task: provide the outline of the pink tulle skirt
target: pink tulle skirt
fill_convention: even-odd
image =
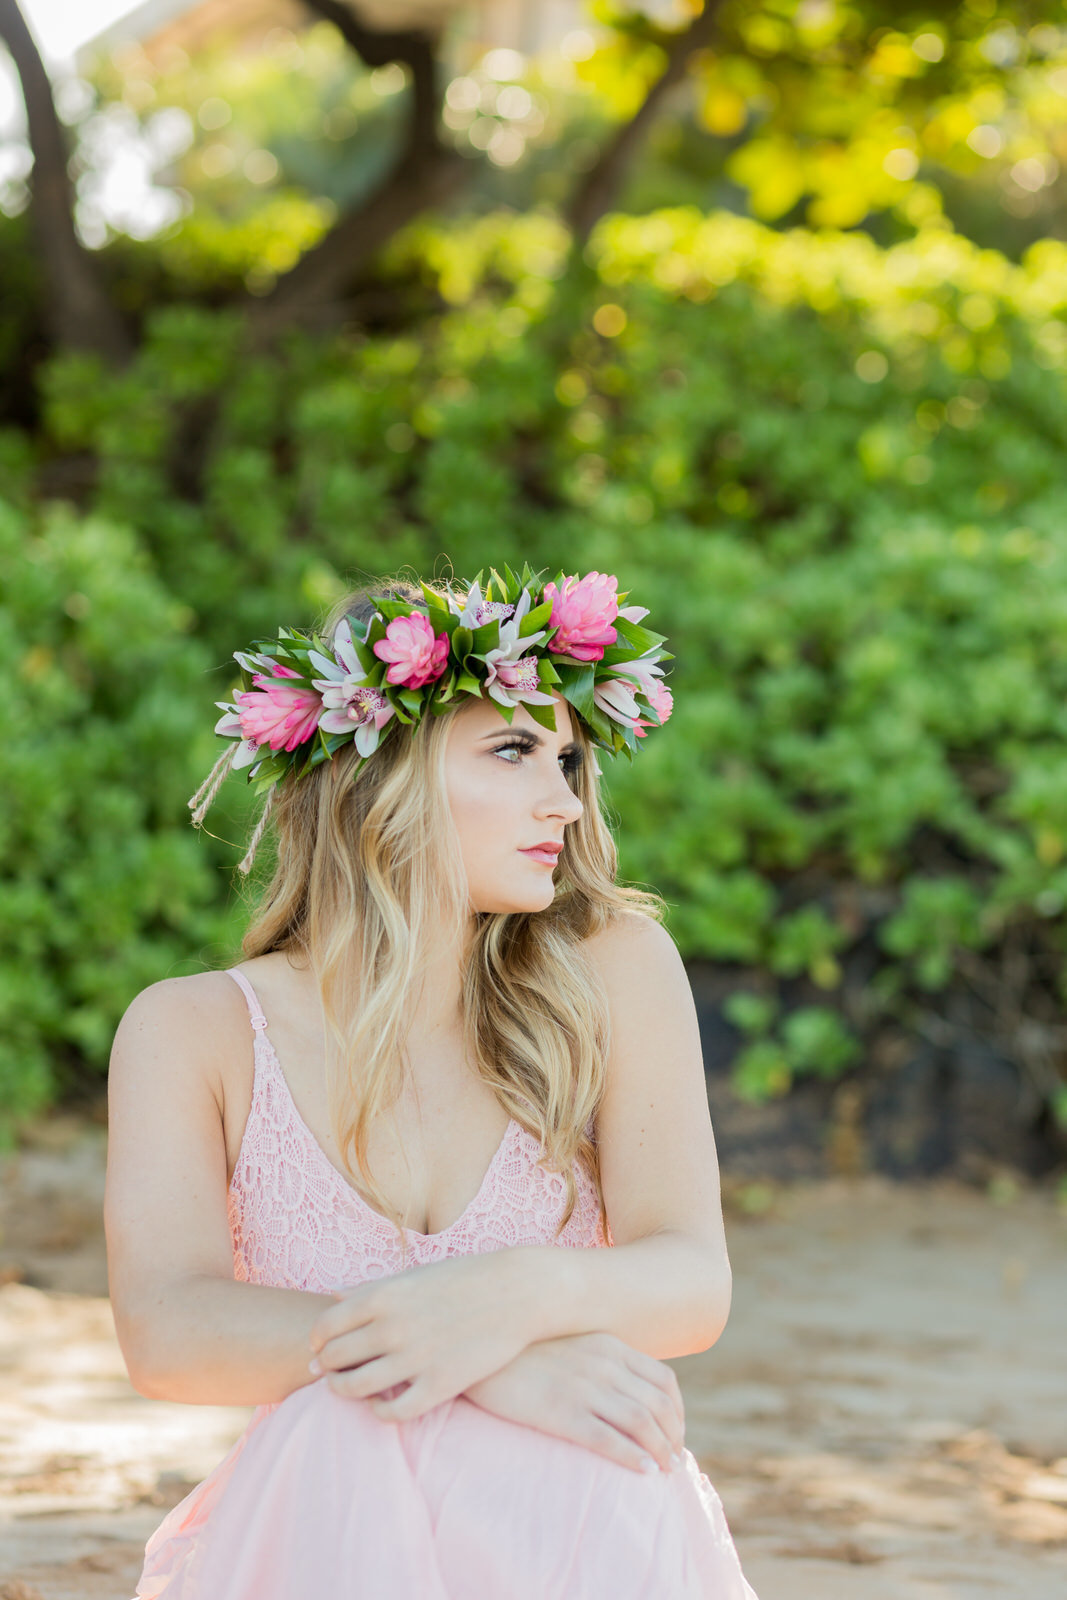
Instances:
[[[322,1379],[255,1413],[245,1433],[214,1471],[167,1516],[148,1544],[137,1600],[639,1600],[756,1600],[741,1571],[718,1496],[688,1450],[673,1472],[640,1474],[569,1442],[494,1416],[460,1396],[409,1422],[385,1422],[363,1401],[337,1397]]]

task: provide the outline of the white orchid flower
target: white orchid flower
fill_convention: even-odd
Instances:
[[[478,583],[473,583],[462,605],[449,594],[449,606],[458,617],[459,625],[473,630],[494,619],[505,619],[511,617],[515,610],[515,606],[506,602],[489,602],[483,598]]]
[[[240,742],[232,762],[232,770],[239,771],[252,765],[262,753],[262,747],[257,740],[245,737],[241,723],[239,707],[234,704],[225,702],[216,702],[217,706],[226,714],[217,721],[214,730],[216,734],[238,739]]]
[[[553,696],[538,689],[537,657],[528,653],[548,635],[546,629],[521,637],[518,630],[531,605],[530,591],[524,589],[517,604],[513,607],[511,619],[500,622],[499,645],[477,658],[484,661],[488,669],[485,684],[488,695],[504,705],[515,705],[521,701],[533,704],[553,704]]]

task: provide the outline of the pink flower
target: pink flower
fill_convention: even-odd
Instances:
[[[673,693],[665,683],[654,683],[647,692],[647,697],[653,710],[659,718],[661,724],[666,722],[672,714],[673,706]]]
[[[449,637],[445,631],[435,636],[430,621],[417,612],[404,617],[395,618],[386,626],[386,638],[374,644],[373,651],[380,659],[391,663],[386,675],[388,682],[416,690],[440,677],[445,669],[449,647]]]
[[[654,683],[647,694],[651,706],[659,718],[661,726],[670,716],[673,709],[673,694],[665,683]],[[634,730],[638,738],[645,737],[647,728],[655,725],[646,720],[641,720],[634,724]]]
[[[551,626],[558,629],[549,647],[553,652],[568,655],[580,661],[600,660],[606,647],[616,642],[617,634],[612,624],[618,613],[616,576],[591,572],[580,580],[576,576],[565,578],[562,592],[551,582],[545,585],[543,597],[552,601]]]
[[[258,672],[252,677],[257,689],[236,693],[241,730],[246,739],[255,741],[258,745],[267,744],[273,750],[292,751],[315,735],[322,706],[320,695],[304,685],[296,686],[282,680],[299,678],[299,674],[281,664],[272,663],[271,677]]]

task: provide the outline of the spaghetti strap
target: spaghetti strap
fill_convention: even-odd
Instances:
[[[267,1019],[262,1010],[256,993],[252,985],[245,975],[235,968],[223,969],[238,984],[245,996],[249,1011],[252,1028],[256,1033],[265,1031],[267,1024]]]

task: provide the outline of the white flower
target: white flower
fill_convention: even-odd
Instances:
[[[545,629],[520,638],[519,631],[522,620],[530,608],[531,598],[528,590],[524,589],[510,619],[499,624],[499,645],[478,658],[487,665],[486,689],[489,695],[501,704],[512,705],[522,702],[537,704],[553,704],[553,696],[538,690],[537,657],[528,653],[548,635]]]
[[[234,653],[234,658],[249,674],[264,673],[270,676],[274,674],[276,663],[273,658],[266,655],[253,655],[247,652],[240,651]]]
[[[232,770],[239,771],[252,765],[262,753],[262,746],[256,739],[244,737],[239,708],[235,704],[224,702],[215,703],[226,714],[216,722],[214,732],[218,734],[239,739],[240,743],[232,762]]]
[[[594,701],[601,711],[615,720],[631,725],[635,725],[641,714],[633,693],[632,687],[619,678],[602,681],[594,685]]]
[[[614,669],[616,673],[631,677],[636,681],[638,689],[648,695],[653,688],[656,677],[663,677],[663,669],[652,661],[643,657],[627,662],[618,663]]]
[[[324,733],[354,734],[354,741],[360,755],[367,756],[373,753],[379,742],[381,731],[395,713],[394,708],[379,690],[367,684],[354,684],[343,705],[326,711],[319,719],[319,727]]]
[[[458,617],[460,626],[476,629],[489,620],[510,618],[515,611],[515,606],[505,602],[490,602],[483,599],[479,585],[473,583],[462,606],[450,593],[448,599],[450,608]]]
[[[313,686],[321,692],[325,714],[319,719],[319,727],[330,733],[349,733],[357,727],[356,744],[362,755],[371,754],[378,741],[377,732],[394,712],[382,694],[367,684],[367,677],[356,652],[349,622],[346,616],[337,624],[332,641],[334,659],[313,650],[308,651],[309,659],[323,676],[312,681]],[[369,748],[363,748],[369,743],[372,731],[375,736]],[[380,715],[388,706],[387,715]]]

